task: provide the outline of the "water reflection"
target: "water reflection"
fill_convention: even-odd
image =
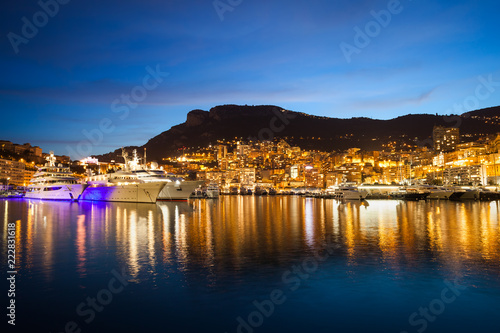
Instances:
[[[499,207],[497,202],[416,202],[380,201],[339,203],[333,200],[292,197],[250,197],[226,196],[217,201],[202,200],[190,202],[164,202],[156,204],[47,202],[32,200],[0,201],[0,212],[5,236],[8,223],[20,218],[21,222],[18,228],[18,260],[22,270],[39,274],[45,280],[52,280],[54,272],[59,265],[72,266],[81,278],[99,270],[103,261],[112,260],[128,267],[130,274],[136,279],[158,275],[161,270],[165,276],[172,272],[205,274],[209,285],[225,274],[237,274],[249,266],[284,265],[310,253],[323,250],[327,242],[337,243],[343,249],[336,255],[345,257],[349,265],[359,265],[371,261],[383,262],[387,267],[398,270],[402,266],[418,268],[425,261],[436,262],[451,274],[459,275],[466,267],[487,265],[499,267],[500,261]],[[0,242],[6,247],[6,236]]]

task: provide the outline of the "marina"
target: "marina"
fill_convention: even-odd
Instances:
[[[188,331],[245,332],[244,326],[254,322],[250,315],[259,309],[255,304],[265,304],[274,290],[282,291],[285,301],[275,305],[274,312],[258,327],[248,326],[256,332],[304,331],[308,328],[320,333],[331,332],[332,323],[354,332],[416,332],[424,326],[410,321],[410,317],[423,321],[418,308],[431,306],[448,285],[455,286],[460,293],[433,322],[428,322],[426,332],[473,332],[480,321],[486,332],[499,329],[496,310],[500,293],[498,278],[500,271],[500,208],[498,202],[433,200],[421,201],[386,200],[342,201],[301,196],[227,196],[214,200],[192,200],[185,202],[159,202],[153,204],[89,201],[46,201],[34,199],[9,199],[0,201],[0,222],[5,229],[8,222],[18,221],[16,230],[17,268],[20,283],[17,295],[18,318],[23,327],[50,332],[62,331],[68,321],[73,321],[84,331],[154,331],[163,324]],[[118,273],[124,275],[123,288],[88,322],[89,314],[80,315],[75,309],[89,297],[96,297]],[[370,320],[359,320],[359,313],[371,313]]]

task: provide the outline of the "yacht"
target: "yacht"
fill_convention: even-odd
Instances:
[[[127,155],[123,149],[123,155],[125,159],[125,164],[124,169],[113,173],[97,175],[90,175],[85,179],[88,185],[82,195],[82,200],[97,201],[135,202],[138,203],[156,203],[159,194],[165,185],[165,183],[159,182],[147,182],[143,180],[135,173],[130,170],[130,165],[127,160]]]
[[[78,178],[74,177],[69,167],[65,167],[61,164],[56,164],[56,159],[53,152],[51,151],[49,156],[46,157],[47,163],[36,172],[28,185],[25,197],[35,199],[69,200],[78,200],[85,188],[85,185],[79,182]]]
[[[363,200],[367,198],[368,192],[364,190],[359,190],[355,184],[351,183],[344,183],[337,186],[331,186],[326,190],[326,194],[329,194],[336,198],[340,199],[351,200]]]
[[[158,196],[158,200],[186,200],[205,182],[201,181],[185,181],[182,177],[178,177],[173,174],[167,173],[163,170],[159,169],[150,169],[143,168],[134,170],[130,172],[143,182],[148,183],[160,183],[164,185]]]
[[[430,186],[425,186],[421,188],[425,191],[429,193],[427,197],[426,196],[427,199],[438,200],[448,200],[455,191],[456,190],[450,187],[438,186],[434,186],[428,185]]]
[[[401,188],[397,191],[393,192],[390,193],[390,197],[393,199],[409,200],[414,201],[424,200],[429,196],[430,192],[417,186],[406,186]]]
[[[140,203],[156,203],[158,195],[164,186],[164,183],[146,183],[142,182],[137,178],[127,172],[117,171],[119,172],[104,175],[90,176],[86,178],[88,186],[83,193],[81,199],[91,201],[133,202]]]
[[[157,199],[160,200],[187,200],[197,188],[199,188],[205,181],[188,181],[171,173],[167,173],[163,170],[159,169],[156,162],[151,163],[151,168],[149,168],[145,165],[141,165],[135,149],[132,158],[129,162],[128,156],[124,151],[122,154],[129,173],[132,176],[137,177],[138,180],[145,183],[159,183],[163,185],[163,187],[160,192]]]
[[[219,196],[219,188],[217,184],[215,183],[210,183],[207,187],[205,193],[207,198],[217,199]]]
[[[476,200],[480,199],[480,190],[476,188],[459,188],[450,198],[450,200]]]
[[[259,196],[269,195],[268,194],[268,190],[266,188],[258,186],[256,186],[254,191],[254,195]]]

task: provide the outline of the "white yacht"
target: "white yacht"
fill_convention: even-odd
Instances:
[[[450,197],[455,191],[455,189],[449,187],[441,186],[429,186],[431,185],[422,187],[424,190],[429,192],[429,194],[426,199],[434,199],[448,200]]]
[[[368,192],[364,190],[358,190],[357,186],[353,183],[343,183],[337,186],[330,186],[326,191],[327,194],[332,194],[335,198],[347,200],[363,200],[367,198]]]
[[[86,186],[78,181],[78,178],[74,177],[69,167],[65,167],[61,164],[56,165],[55,163],[56,159],[53,152],[51,151],[49,156],[47,156],[47,162],[44,167],[39,168],[38,172],[35,173],[28,186],[25,196],[26,198],[41,199],[64,200],[79,200]]]
[[[201,186],[205,182],[201,181],[187,181],[180,177],[167,173],[163,170],[157,169],[139,169],[130,171],[134,174],[142,181],[148,183],[162,183],[164,186],[158,196],[158,200],[187,200],[195,190]]]
[[[159,194],[165,184],[158,182],[154,183],[142,181],[137,174],[133,173],[129,168],[129,164],[127,164],[126,154],[124,152],[125,164],[125,170],[119,171],[113,173],[98,175],[90,175],[85,179],[88,185],[82,195],[82,200],[97,201],[137,202],[138,203],[156,203]]]
[[[136,150],[134,150],[132,159],[130,161],[127,154],[124,150],[122,154],[125,161],[125,171],[121,171],[110,175],[111,182],[118,182],[129,181],[133,179],[141,183],[150,184],[160,184],[162,188],[157,196],[157,200],[187,200],[195,190],[203,184],[203,181],[187,181],[172,174],[168,174],[163,170],[157,168],[158,166],[155,162],[151,163],[151,168],[147,168],[146,165],[141,165]]]
[[[205,192],[207,198],[217,199],[219,196],[219,186],[215,183],[210,183],[207,187]]]
[[[138,203],[156,203],[158,196],[164,185],[161,183],[145,183],[127,172],[117,171],[119,172],[104,175],[90,176],[86,178],[88,185],[82,195],[82,200],[95,201],[137,202]]]

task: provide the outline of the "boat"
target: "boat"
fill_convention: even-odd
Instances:
[[[242,195],[252,195],[252,189],[249,187],[240,187],[240,189],[239,194]]]
[[[88,186],[82,194],[81,200],[96,201],[128,202],[145,203],[156,203],[158,195],[165,185],[162,183],[147,183],[142,181],[135,175],[126,170],[124,171],[118,171],[114,173],[93,176],[89,175],[85,180]]]
[[[160,183],[113,183],[109,182],[105,184],[92,184],[88,186],[82,194],[81,200],[94,201],[130,202],[141,203],[156,203],[158,196],[164,185]]]
[[[79,182],[78,178],[73,175],[69,167],[66,167],[61,164],[56,164],[56,159],[52,150],[47,158],[46,156],[47,163],[36,172],[28,185],[25,197],[31,199],[64,200],[76,200],[80,199],[82,194],[86,187],[83,183]]]
[[[311,198],[320,198],[322,196],[322,192],[321,189],[317,188],[309,188],[311,189],[307,189],[305,193],[305,196]]]
[[[434,186],[429,185],[421,187],[423,190],[429,192],[428,196],[426,197],[427,199],[436,200],[446,200],[450,199],[451,195],[456,191],[454,188],[442,186]]]
[[[206,188],[205,193],[207,198],[217,199],[219,196],[219,186],[215,183],[209,183],[207,187]]]
[[[194,199],[202,199],[206,198],[206,193],[200,188],[198,188],[193,191],[189,197],[189,198]]]
[[[362,190],[360,191],[354,183],[343,183],[337,186],[330,186],[325,192],[327,197],[333,197],[337,199],[352,200],[365,200],[369,192]]]
[[[136,177],[142,182],[147,183],[160,183],[164,185],[158,196],[157,200],[188,200],[192,195],[205,181],[187,181],[182,178],[171,173],[167,173],[163,170],[159,169],[156,162],[152,162],[150,169],[144,164],[140,164],[140,160],[137,155],[137,151],[133,150],[133,158],[129,161],[128,154],[124,151],[122,151],[122,156],[124,159],[126,167],[130,174]]]
[[[408,200],[415,201],[424,200],[429,196],[430,192],[419,187],[415,186],[409,186],[407,187],[403,187],[398,190],[399,191],[391,192],[389,196],[393,199]]]
[[[130,164],[127,163],[125,152],[123,151],[123,155],[125,158],[125,162],[124,170],[106,174],[96,175],[89,174],[85,180],[88,186],[82,194],[82,200],[95,201],[129,202],[142,203],[156,203],[159,194],[166,184],[162,182],[148,182],[141,178],[135,173],[130,170]]]
[[[158,196],[158,200],[185,200],[189,199],[193,192],[194,192],[205,182],[201,181],[187,181],[180,177],[170,173],[166,173],[164,170],[156,169],[143,169],[131,171],[135,174],[143,181],[149,183],[157,183],[159,182],[165,184]]]
[[[258,186],[256,186],[254,191],[254,195],[259,196],[263,196],[268,194],[268,192],[266,188]]]
[[[232,195],[237,195],[239,191],[238,187],[234,186],[229,189],[229,194]]]
[[[497,192],[494,192],[484,188],[477,187],[475,188],[462,188],[454,193],[450,198],[450,200],[484,200],[482,201],[498,200],[499,196]]]

